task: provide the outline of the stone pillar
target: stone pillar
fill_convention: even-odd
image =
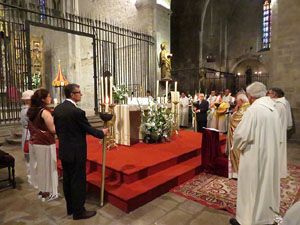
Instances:
[[[286,97],[290,102],[294,119],[296,132],[291,138],[299,142],[300,138],[300,102],[299,98],[300,82],[300,47],[299,43],[300,35],[299,31],[300,19],[300,5],[295,3],[293,0],[276,0],[272,2],[272,39],[271,46],[272,60],[273,64],[270,79],[270,86],[282,88]]]

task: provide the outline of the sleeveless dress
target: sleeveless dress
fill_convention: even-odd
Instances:
[[[37,115],[33,121],[29,121],[30,138],[30,142],[32,149],[30,157],[30,161],[31,169],[30,167],[31,175],[31,180],[33,185],[43,192],[50,192],[54,196],[58,196],[58,185],[57,162],[56,151],[55,136],[48,129],[45,122],[41,116],[42,112],[47,109],[42,108]]]

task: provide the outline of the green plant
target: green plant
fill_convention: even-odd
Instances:
[[[127,100],[129,93],[129,92],[128,88],[124,85],[115,85],[117,86],[113,86],[113,94],[114,102],[123,102]]]

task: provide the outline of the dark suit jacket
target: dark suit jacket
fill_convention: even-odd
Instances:
[[[91,127],[85,115],[85,111],[78,108],[70,101],[66,100],[61,104],[56,107],[53,113],[55,126],[57,135],[59,139],[59,158],[63,161],[72,163],[73,162],[86,161],[87,157],[87,153],[86,134],[90,134],[98,138],[103,138],[105,133],[101,130]]]
[[[197,121],[207,121],[207,112],[209,108],[209,104],[208,101],[204,100],[202,100],[200,104],[198,100],[195,106],[198,109],[196,110],[200,109],[200,112],[196,114]]]

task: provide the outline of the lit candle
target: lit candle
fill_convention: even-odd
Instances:
[[[103,76],[101,79],[101,98],[103,105],[105,102],[104,89],[104,85]]]
[[[106,96],[105,108],[105,112],[108,112],[109,104],[109,98],[110,97]]]
[[[168,100],[168,81],[166,81],[166,103]]]
[[[107,75],[105,78],[105,100],[107,100],[108,94],[108,84]],[[107,103],[107,102],[106,101],[106,103]]]
[[[110,104],[113,104],[113,91],[111,90],[113,90],[112,86],[113,88],[113,76],[110,76]]]
[[[175,92],[174,101],[178,101],[177,96],[177,80],[175,83]]]
[[[157,89],[156,93],[157,91],[156,96],[158,100],[159,94],[159,80],[157,80]]]

